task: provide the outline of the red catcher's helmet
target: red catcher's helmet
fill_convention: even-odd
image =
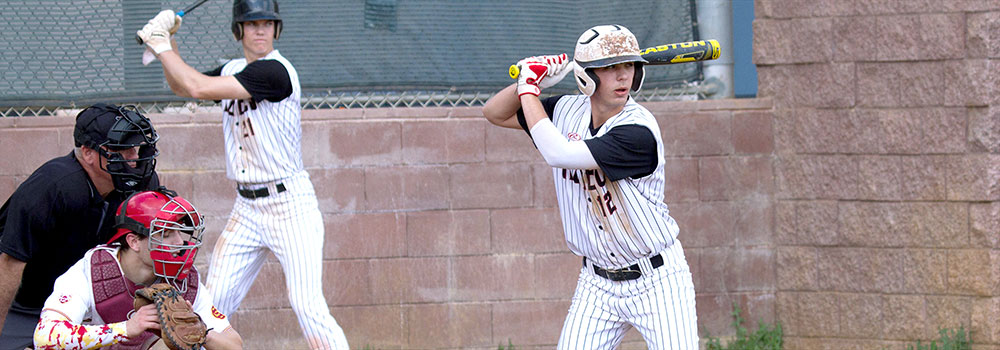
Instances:
[[[130,196],[122,203],[117,212],[115,228],[118,232],[107,242],[110,244],[129,233],[134,233],[147,238],[155,275],[162,277],[182,291],[186,288],[186,283],[176,283],[185,279],[194,263],[197,252],[201,245],[204,228],[203,217],[191,203],[168,190],[139,192]],[[173,235],[179,235],[181,239],[172,238]]]

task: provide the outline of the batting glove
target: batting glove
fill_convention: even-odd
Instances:
[[[517,92],[519,97],[526,94],[530,94],[538,97],[540,93],[539,83],[544,79],[549,68],[544,62],[536,57],[530,57],[521,60],[517,64],[519,71],[517,86]]]
[[[571,62],[565,53],[558,55],[542,56],[538,57],[547,64],[548,68],[547,75],[538,85],[539,89],[545,89],[555,85],[563,79],[572,68],[569,65]]]
[[[157,54],[167,51],[172,50],[171,41],[170,39],[171,35],[167,30],[160,28],[156,25],[148,24],[138,31],[137,34],[147,46],[152,51]]]
[[[149,20],[147,24],[154,24],[160,28],[166,30],[171,34],[175,34],[179,29],[183,19],[171,10],[164,10],[159,12],[155,17]]]

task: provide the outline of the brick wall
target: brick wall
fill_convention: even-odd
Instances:
[[[568,251],[562,233],[550,172],[523,132],[495,127],[485,122],[478,107],[306,111],[303,118],[305,162],[317,190],[326,225],[324,284],[328,303],[354,348],[421,349],[493,349],[509,340],[520,349],[553,349],[574,289],[580,260]],[[681,227],[681,235],[696,284],[700,334],[731,335],[729,312],[734,301],[742,304],[754,320],[774,321],[776,306],[774,144],[771,100],[746,100],[646,103],[661,125],[667,153],[667,201]],[[186,196],[208,215],[207,246],[199,256],[198,266],[204,269],[234,199],[234,186],[225,178],[221,129],[218,113],[151,115],[161,136],[158,168],[164,183]],[[72,148],[72,117],[0,119],[0,148],[13,151],[0,153],[0,197],[6,198],[39,164]],[[287,299],[280,265],[271,256],[233,321],[250,349],[305,348]],[[625,349],[645,348],[640,336],[632,330],[626,338]]]
[[[775,203],[776,318],[784,322],[788,349],[901,348],[904,341],[936,338],[938,327],[967,328],[980,349],[1000,349],[1000,170],[1000,99],[997,94],[1000,47],[1000,2],[993,0],[936,1],[910,0],[756,0],[754,59],[758,67],[760,95],[773,99],[775,140]]]
[[[979,349],[1000,349],[1000,100],[996,59],[1000,56],[1000,3],[995,0],[932,1],[928,0],[756,0],[754,59],[758,67],[761,99],[647,103],[661,124],[668,158],[666,198],[677,221],[695,279],[700,334],[731,335],[729,312],[732,302],[743,304],[751,320],[782,321],[788,349],[900,348],[905,341],[936,338],[938,327],[967,327]],[[305,161],[317,189],[327,228],[324,268],[327,301],[354,346],[396,349],[493,349],[509,340],[521,349],[549,349],[556,343],[580,262],[565,248],[547,168],[522,132],[492,127],[482,120],[477,107],[312,111],[304,113]],[[236,193],[224,175],[221,132],[217,114],[153,115],[163,138],[159,168],[165,183],[184,193],[210,216],[208,248],[215,242]],[[0,153],[0,196],[6,197],[37,165],[71,148],[72,117],[0,119],[0,149],[15,151]],[[272,257],[233,321],[251,349],[304,347],[286,298],[281,270]],[[625,349],[644,348],[634,331],[626,337]],[[204,267],[210,248],[198,264]]]

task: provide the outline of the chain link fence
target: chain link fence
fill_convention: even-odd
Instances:
[[[630,27],[643,47],[698,39],[694,27],[694,0],[636,0],[622,3],[593,0],[526,1],[368,0],[342,1],[318,0],[281,1],[284,32],[274,46],[296,66],[303,89],[304,109],[481,106],[493,93],[513,82],[507,75],[507,66],[525,56],[572,52],[577,36],[592,25],[614,23]],[[100,101],[136,105],[146,113],[214,110],[218,106],[211,101],[196,101],[173,96],[165,82],[158,61],[144,67],[139,61],[144,48],[134,42],[134,32],[161,9],[181,9],[191,0],[5,0],[0,7],[6,18],[0,21],[0,65],[3,69],[0,85],[0,117],[62,115]],[[210,1],[185,16],[177,39],[181,56],[196,70],[208,71],[231,59],[242,57],[242,50],[230,32],[231,1]],[[643,89],[635,98],[640,101],[699,99],[715,90],[713,85],[703,83],[700,63],[648,67]],[[577,90],[571,77],[545,92],[573,93]]]

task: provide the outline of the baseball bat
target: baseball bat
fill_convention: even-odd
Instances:
[[[720,45],[716,39],[675,43],[646,48],[640,51],[642,57],[648,61],[648,65],[661,65],[682,63],[711,60],[717,59],[720,55]]]
[[[674,43],[650,47],[640,50],[641,57],[648,61],[647,65],[663,65],[713,60],[719,58],[720,54],[720,45],[717,40],[712,39],[705,40]],[[516,79],[519,74],[519,68],[515,65],[511,65],[509,69],[509,74],[512,79]]]
[[[177,15],[181,17],[190,12],[209,0],[199,0],[187,7],[177,12]],[[143,43],[142,39],[137,35],[135,37],[137,44],[142,45]]]

